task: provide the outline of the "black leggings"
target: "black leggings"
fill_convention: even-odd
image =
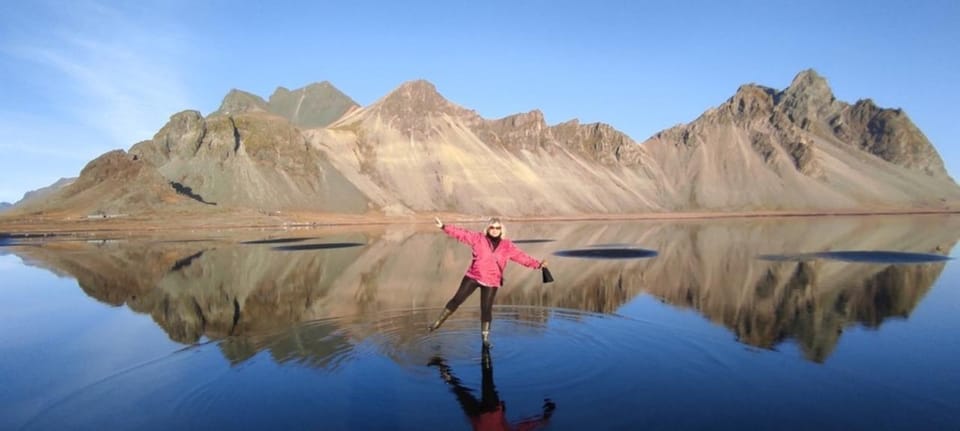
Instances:
[[[492,308],[497,289],[492,287],[484,286],[470,277],[464,276],[457,292],[447,303],[446,308],[452,312],[455,311],[479,286],[481,291],[481,322],[492,322]]]

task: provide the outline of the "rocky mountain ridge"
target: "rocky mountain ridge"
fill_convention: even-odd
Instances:
[[[191,212],[215,206],[221,209],[290,210],[335,213],[402,215],[422,212],[495,213],[511,216],[603,214],[690,211],[807,211],[906,208],[940,209],[960,201],[960,188],[947,174],[936,150],[902,110],[880,108],[867,99],[850,104],[837,100],[825,79],[812,70],[800,72],[783,91],[754,84],[742,85],[731,98],[692,121],[657,133],[641,143],[604,123],[582,124],[576,119],[550,126],[539,109],[491,120],[445,99],[427,80],[408,81],[372,104],[362,108],[326,81],[291,91],[280,87],[267,100],[239,90],[231,90],[217,111],[204,118],[197,110],[178,113],[151,139],[134,145],[128,152],[112,153],[92,161],[89,168],[116,162],[122,156],[156,174],[136,174],[142,190],[154,190],[154,198],[132,198],[92,191],[97,182],[85,177],[55,195],[20,211],[87,211],[96,206],[127,213],[151,213],[165,208],[145,202],[175,202],[156,187],[165,181]]]
[[[360,107],[358,104],[327,81],[324,81],[291,91],[283,87],[278,87],[267,101],[256,95],[241,90],[233,89],[224,98],[219,109],[210,115],[226,115],[257,112],[268,112],[282,117],[299,127],[307,128],[316,127],[324,127],[343,116],[344,114]]]

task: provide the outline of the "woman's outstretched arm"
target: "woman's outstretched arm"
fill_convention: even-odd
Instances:
[[[453,238],[465,244],[472,245],[478,241],[481,233],[472,231],[456,226],[445,224],[438,218],[435,218],[436,224],[447,234]]]
[[[538,269],[546,265],[546,260],[540,261],[528,255],[519,248],[511,243],[512,248],[509,254],[509,258],[514,261],[529,268]]]

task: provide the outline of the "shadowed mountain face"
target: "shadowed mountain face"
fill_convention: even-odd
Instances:
[[[41,211],[75,215],[102,214],[158,214],[168,210],[198,212],[220,209],[251,209],[263,211],[295,209],[343,213],[365,212],[368,208],[367,200],[332,167],[324,155],[307,144],[298,130],[285,120],[268,114],[254,113],[204,118],[194,111],[186,111],[173,116],[168,124],[151,140],[135,144],[128,153],[117,149],[90,162],[75,181],[52,192],[44,200],[34,200],[17,208],[21,212]]]
[[[558,238],[552,242],[527,242],[520,246],[534,257],[547,257],[558,250],[615,244],[656,250],[659,254],[647,259],[607,260],[550,257],[555,283],[541,284],[540,273],[515,265],[508,266],[497,304],[610,313],[643,293],[679,307],[688,307],[732,331],[742,343],[769,349],[788,339],[796,340],[811,361],[824,361],[832,351],[846,326],[878,327],[887,318],[908,316],[939,276],[945,263],[901,264],[850,263],[835,260],[773,261],[758,258],[763,255],[834,250],[890,250],[941,254],[956,242],[960,218],[884,218],[861,223],[848,218],[788,223],[781,221],[665,224],[551,224],[511,226],[517,238]],[[295,244],[315,246],[287,251],[278,240],[244,243],[238,240],[179,243],[128,242],[97,246],[84,243],[52,242],[39,246],[7,248],[28,263],[76,278],[80,287],[94,299],[150,315],[176,341],[192,344],[204,336],[211,338],[241,337],[230,341],[240,360],[256,352],[251,346],[272,346],[276,340],[265,335],[309,321],[334,319],[342,324],[367,322],[350,326],[349,333],[323,329],[351,339],[365,339],[377,335],[376,320],[390,314],[409,322],[399,327],[413,338],[456,289],[470,258],[469,250],[438,232],[393,227],[361,233],[299,239]],[[466,317],[479,302],[475,295],[466,302],[462,314]],[[354,247],[322,247],[326,244],[362,244]],[[524,318],[544,319],[544,314],[535,312]]]
[[[358,104],[327,81],[311,85],[292,91],[279,86],[267,102],[258,96],[239,90],[231,90],[223,100],[219,109],[211,115],[233,115],[251,112],[268,112],[284,118],[299,127],[306,128],[325,127],[350,111],[359,108]]]
[[[372,211],[390,216],[433,211],[481,214],[494,213],[517,216],[689,211],[945,209],[960,205],[960,188],[947,174],[936,150],[902,110],[878,108],[870,99],[849,104],[836,99],[825,79],[810,69],[797,75],[789,87],[779,90],[752,84],[742,86],[731,98],[690,123],[659,132],[640,144],[607,124],[581,124],[577,119],[550,126],[538,110],[490,120],[445,99],[429,81],[409,81],[371,105],[362,108],[326,81],[292,91],[280,87],[268,100],[235,89],[226,96],[219,110],[206,118],[194,111],[179,112],[150,140],[132,146],[130,154],[149,163],[177,192],[189,189],[193,200],[229,209],[298,210],[349,213]],[[137,206],[135,199],[92,193],[95,205],[135,213],[155,214],[165,206]],[[69,209],[81,203],[53,193],[30,210]],[[82,178],[77,182],[90,189],[109,179]],[[166,201],[161,196],[142,201]]]
[[[152,140],[139,143],[130,150],[130,154],[143,160],[173,184],[179,184],[181,189],[189,187],[195,199],[227,207],[265,210],[296,209],[348,213],[367,211],[367,201],[330,163],[325,155],[306,143],[299,130],[284,119],[263,113],[246,113],[234,115],[221,115],[204,118],[194,111],[186,111],[176,115]]]

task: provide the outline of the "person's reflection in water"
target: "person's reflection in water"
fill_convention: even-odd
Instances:
[[[455,376],[443,358],[434,357],[428,365],[437,367],[443,380],[451,387],[451,391],[455,394],[459,403],[470,420],[474,430],[512,430],[521,431],[534,430],[546,426],[556,406],[550,399],[545,399],[542,414],[526,418],[512,424],[508,422],[505,413],[506,408],[505,402],[501,401],[494,384],[492,361],[489,348],[484,347],[482,353],[482,378],[481,399],[477,399],[472,390],[463,385],[459,378]]]

